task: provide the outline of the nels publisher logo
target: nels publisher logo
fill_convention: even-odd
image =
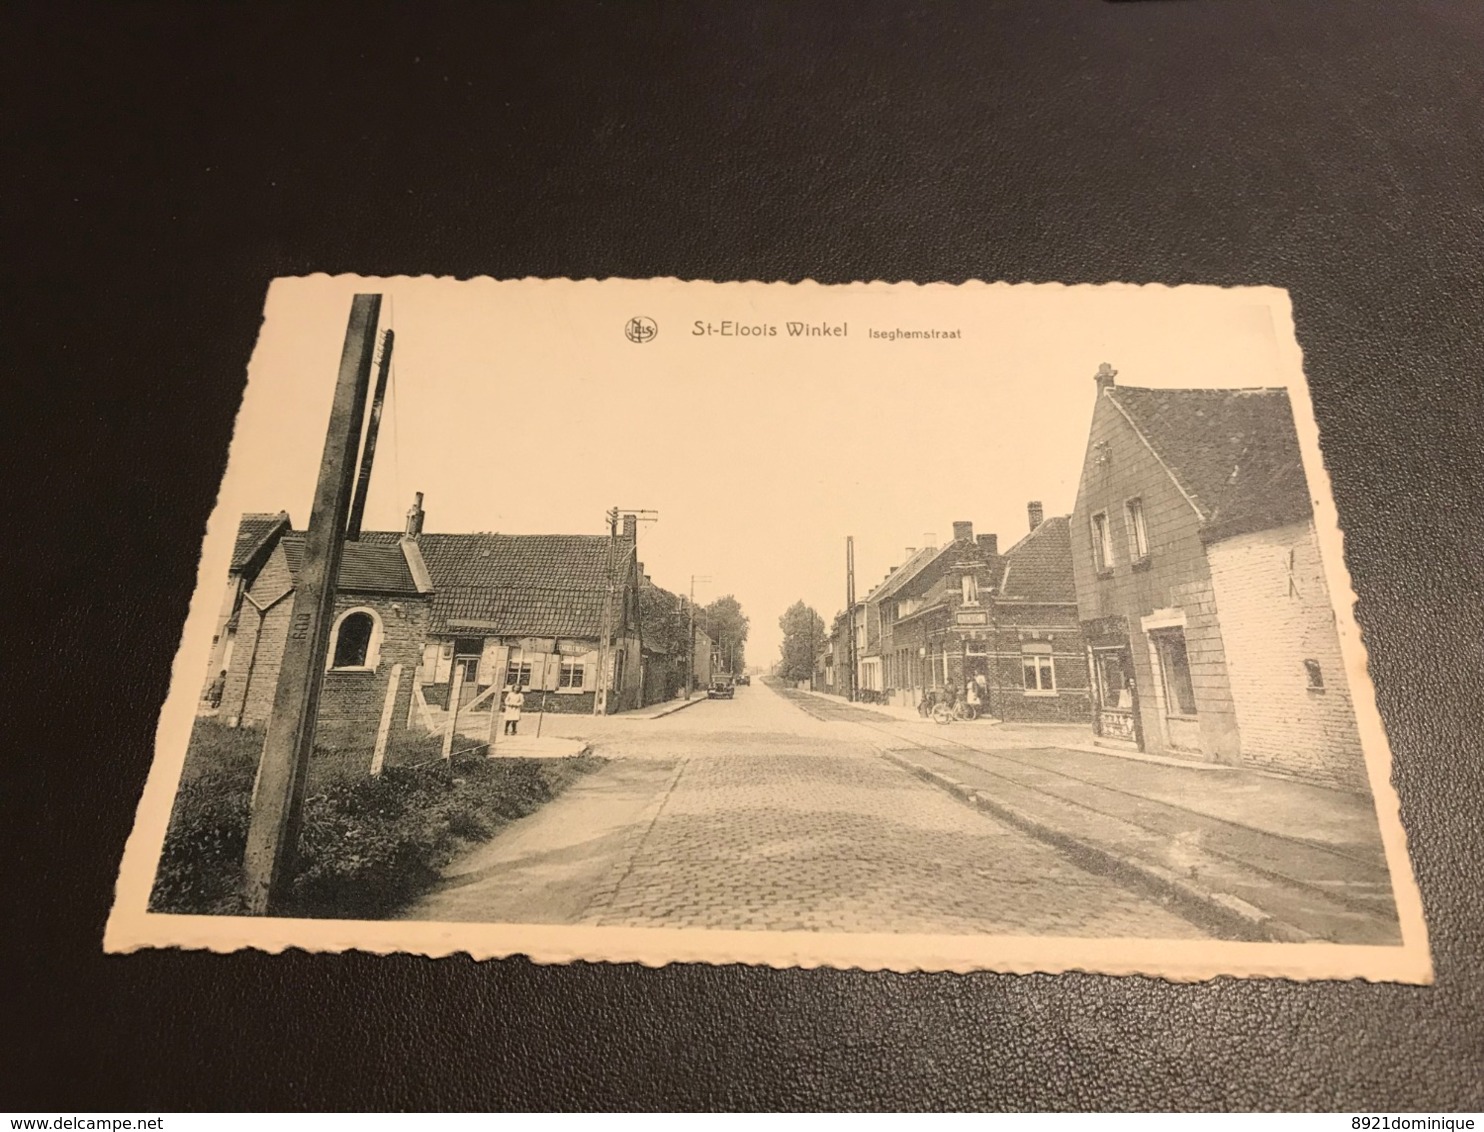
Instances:
[[[635,316],[627,321],[625,325],[625,335],[632,343],[641,344],[653,341],[658,332],[658,327],[654,320],[646,316]]]

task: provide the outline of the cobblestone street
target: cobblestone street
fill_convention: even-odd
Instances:
[[[760,682],[738,690],[736,700],[703,702],[661,719],[552,717],[552,733],[583,734],[611,763],[453,865],[443,887],[405,910],[405,918],[725,929],[1192,938],[1204,933],[1157,903],[1075,865],[1061,853],[907,773],[884,759],[861,727],[835,713],[807,713]]]

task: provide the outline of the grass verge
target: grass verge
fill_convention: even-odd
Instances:
[[[285,914],[321,918],[377,919],[386,916],[433,885],[444,866],[465,848],[488,839],[502,826],[535,810],[606,760],[588,755],[557,759],[489,759],[482,747],[440,760],[436,741],[416,740],[389,754],[387,768],[375,779],[366,772],[370,762],[346,752],[317,752],[312,763],[301,833]],[[262,731],[229,729],[203,719],[195,727],[150,900],[151,911],[192,914],[243,914],[242,865],[251,795],[263,738]]]

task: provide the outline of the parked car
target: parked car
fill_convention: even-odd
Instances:
[[[750,675],[746,673],[738,674],[735,680],[736,685],[750,686]]]
[[[708,698],[734,698],[734,687],[731,677],[726,675],[718,675],[713,678],[707,694]]]

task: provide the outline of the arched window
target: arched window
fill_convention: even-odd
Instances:
[[[354,669],[375,668],[378,662],[381,633],[380,621],[372,610],[362,608],[346,611],[337,620],[332,638],[331,659],[330,668],[335,669]]]

